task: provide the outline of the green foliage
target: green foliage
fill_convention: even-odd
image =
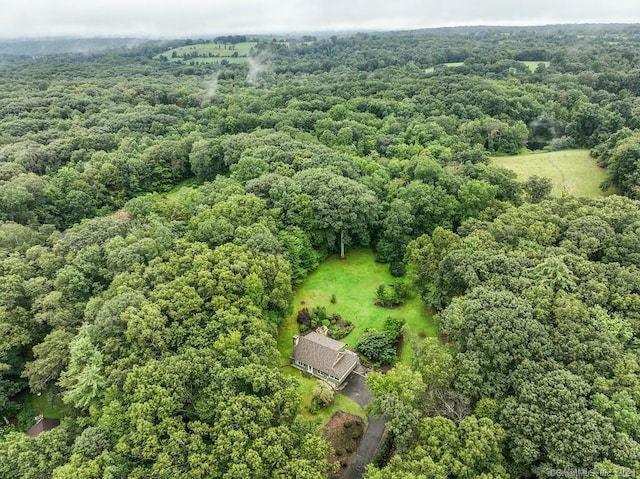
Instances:
[[[638,303],[620,299],[619,293],[637,295],[629,282],[612,278],[635,278],[635,268],[606,261],[606,244],[617,245],[626,230],[613,225],[633,224],[638,216],[637,203],[617,197],[603,199],[564,199],[524,205],[504,213],[491,222],[470,224],[455,248],[445,254],[437,268],[430,270],[438,294],[443,295],[448,305],[438,316],[442,333],[456,354],[452,378],[436,367],[431,380],[427,378],[436,358],[439,363],[447,364],[446,354],[432,350],[425,356],[418,350],[413,364],[429,385],[442,377],[445,389],[429,387],[422,408],[426,411],[439,411],[438,402],[463,405],[446,391],[447,382],[452,380],[457,392],[475,402],[475,415],[499,422],[506,434],[504,453],[508,461],[507,471],[514,476],[534,474],[536,470],[579,467],[588,468],[607,461],[625,468],[634,468],[640,447],[636,428],[637,386],[635,381],[619,380],[636,368],[635,353],[629,350],[630,328],[636,321]],[[433,252],[432,243],[423,241],[410,250],[416,259],[416,269],[421,266],[418,248]]]
[[[607,457],[617,442],[611,420],[606,419],[588,406],[589,385],[581,378],[567,371],[557,370],[534,376],[519,387],[515,396],[507,399],[502,409],[500,419],[508,433],[508,439],[513,442],[511,453],[514,469],[532,465],[566,467],[585,467]],[[546,431],[542,435],[535,431]],[[566,440],[568,433],[572,440]]]
[[[502,428],[487,418],[478,419],[472,415],[461,421],[458,425],[447,419],[439,417],[422,419],[418,426],[418,438],[415,446],[404,454],[394,456],[386,467],[379,469],[370,466],[366,475],[367,479],[383,479],[399,477],[429,477],[438,478],[443,477],[464,478],[481,477],[506,478],[510,477],[506,469],[506,462],[502,454],[501,449],[505,436]]]
[[[611,150],[607,165],[608,175],[607,182],[614,185],[620,189],[621,193],[635,199],[640,199],[640,172],[638,169],[638,161],[640,158],[640,137],[636,134],[622,140]]]
[[[410,290],[410,285],[402,279],[396,279],[392,285],[380,284],[376,290],[376,296],[377,304],[383,307],[395,307],[401,305],[408,298]]]
[[[367,358],[372,361],[384,364],[394,364],[397,359],[396,348],[399,339],[402,333],[405,322],[403,319],[388,317],[384,322],[382,330],[369,329],[361,336],[357,346],[359,351]]]
[[[56,381],[69,362],[69,346],[74,338],[73,334],[63,329],[58,329],[46,336],[42,342],[33,348],[34,360],[26,364],[22,375],[28,378],[30,390],[34,393],[40,393],[46,390],[50,385]]]
[[[0,476],[8,478],[35,479],[50,477],[53,470],[66,463],[70,459],[74,437],[80,432],[75,420],[66,419],[57,427],[50,431],[42,433],[35,438],[31,438],[22,432],[12,432],[6,435],[0,443],[0,455],[3,459],[0,463]]]
[[[83,430],[81,434],[74,441],[72,449],[72,454],[78,455],[88,459],[92,459],[100,455],[104,450],[108,449],[109,445],[107,435],[97,427],[90,426]]]
[[[552,180],[547,177],[543,177],[536,175],[531,175],[524,184],[524,189],[527,196],[527,201],[534,203],[538,203],[549,197],[552,189]]]
[[[397,359],[396,351],[394,341],[383,331],[373,330],[369,330],[360,337],[357,347],[359,352],[363,354],[365,357],[374,362],[379,362],[383,364],[393,364]]]
[[[84,326],[69,346],[70,359],[68,368],[61,374],[59,384],[67,390],[63,395],[64,401],[79,409],[87,409],[94,399],[100,395],[105,382],[103,371],[103,365],[102,354],[91,341],[88,328]]]
[[[351,179],[337,175],[329,170],[323,169],[307,169],[295,175],[294,179],[304,193],[312,197],[311,206],[315,219],[315,227],[318,233],[322,235],[323,242],[321,244],[331,249],[339,239],[341,247],[350,242],[352,238],[362,244],[368,244],[370,240],[370,229],[378,218],[379,203],[375,195],[363,185]]]
[[[415,371],[419,372],[425,384],[433,388],[444,388],[450,386],[455,376],[456,370],[456,366],[454,356],[442,346],[436,338],[426,338],[415,347],[416,351],[412,366]]]
[[[317,381],[317,382],[313,389],[313,402],[317,407],[322,408],[329,406],[333,402],[334,398],[335,392],[331,386],[323,381]]]

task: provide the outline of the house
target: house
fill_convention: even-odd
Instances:
[[[314,331],[305,336],[293,336],[293,353],[291,357],[293,366],[328,382],[335,387],[339,387],[360,362],[357,354],[346,349],[346,344],[340,342]]]
[[[58,426],[60,424],[60,420],[56,419],[50,419],[44,418],[41,414],[35,418],[37,423],[27,431],[28,436],[35,437],[39,435],[40,433],[51,430]]]

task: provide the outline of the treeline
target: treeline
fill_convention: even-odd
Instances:
[[[2,193],[3,219],[29,224],[50,222],[63,229],[83,218],[120,208],[126,200],[144,192],[168,189],[177,182],[197,175],[190,164],[191,147],[199,141],[260,129],[274,129],[294,135],[310,133],[327,146],[348,155],[368,156],[374,153],[391,161],[412,156],[424,148],[442,164],[478,146],[490,153],[515,153],[526,147],[537,148],[595,147],[623,128],[637,129],[638,70],[634,70],[635,55],[625,47],[633,42],[622,31],[616,47],[593,42],[598,63],[606,60],[609,70],[569,74],[555,58],[549,67],[533,71],[513,59],[498,59],[490,54],[499,35],[487,33],[474,41],[488,45],[487,59],[465,56],[465,66],[425,74],[414,60],[403,67],[378,67],[374,76],[358,72],[358,67],[316,74],[301,83],[284,68],[292,54],[297,66],[322,45],[338,44],[350,52],[375,47],[379,56],[396,51],[395,44],[414,45],[409,35],[358,36],[317,42],[290,53],[277,51],[272,70],[260,80],[271,89],[268,98],[242,84],[244,66],[231,67],[219,77],[217,86],[223,94],[209,102],[206,76],[216,67],[167,65],[137,57],[124,57],[106,70],[92,65],[59,70],[39,62],[10,70],[2,78],[0,162],[3,184],[15,194]],[[541,37],[539,49],[552,48],[554,39],[527,31],[508,33],[513,52],[500,54],[519,58],[526,53],[520,43]],[[414,34],[426,51],[436,52],[445,47],[448,36]],[[346,62],[339,54],[325,54],[333,62]],[[612,183],[624,189],[618,174],[612,172]],[[575,62],[593,66],[596,59],[581,58]],[[464,45],[472,40],[453,36]],[[114,56],[104,56],[101,60],[111,63]],[[576,49],[585,40],[576,38]]]

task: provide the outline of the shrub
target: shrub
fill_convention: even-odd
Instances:
[[[356,327],[351,323],[345,323],[345,325],[341,327],[342,326],[334,325],[329,331],[329,336],[334,339],[338,340],[343,338],[347,336]]]
[[[322,381],[317,381],[314,387],[312,392],[313,398],[313,402],[317,407],[322,408],[329,406],[333,401],[335,392],[331,386],[326,383]]]
[[[297,322],[301,325],[306,325],[308,328],[311,324],[311,321],[312,317],[310,312],[309,312],[308,308],[305,307],[298,312],[297,317]]]
[[[313,309],[312,316],[320,322],[321,322],[329,317],[326,311],[326,308],[321,306],[317,306]]]
[[[565,136],[561,137],[552,139],[548,146],[544,146],[544,151],[557,151],[569,149],[577,147],[576,146],[575,142],[572,138]]]
[[[377,287],[376,293],[376,304],[385,307],[391,307],[398,303],[396,303],[395,291],[387,285],[382,284]]]
[[[395,277],[399,277],[403,276],[406,272],[406,265],[402,262],[395,261],[390,263],[390,271],[391,275]]]
[[[361,337],[358,343],[357,347],[360,352],[371,361],[378,362],[385,364],[394,364],[397,358],[394,343],[385,332],[374,329],[369,329]]]
[[[330,301],[332,304],[336,304],[337,300],[336,298],[336,294],[334,292],[331,296]]]
[[[383,327],[383,331],[391,341],[395,343],[402,334],[402,329],[405,323],[404,319],[389,317],[387,317]]]
[[[393,284],[392,287],[395,293],[395,297],[399,304],[403,302],[408,298],[410,290],[410,284],[406,281],[402,279],[396,279]]]
[[[385,307],[391,307],[400,305],[408,298],[410,290],[410,284],[401,279],[396,279],[392,285],[380,284],[376,291],[376,304]]]

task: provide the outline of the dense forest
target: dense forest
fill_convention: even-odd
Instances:
[[[282,373],[276,342],[278,327],[292,310],[293,291],[328,255],[359,246],[371,247],[395,277],[406,277],[437,318],[440,336],[417,343],[412,364],[369,375],[368,384],[375,397],[369,413],[387,418],[389,455],[367,469],[366,478],[534,478],[573,468],[604,471],[618,478],[640,469],[640,196],[640,27],[625,24],[518,28],[466,28],[293,39],[257,38],[250,63],[225,64],[173,63],[155,59],[168,45],[150,42],[90,52],[33,54],[33,45],[4,44],[0,59],[0,360],[0,478],[325,478],[332,468],[329,443],[301,413],[296,379]],[[554,151],[586,147],[608,173],[604,186],[618,193],[601,198],[550,197],[551,184],[542,176],[519,182],[514,172],[491,164],[490,157],[532,150]],[[60,426],[33,439],[24,433],[33,423],[32,399],[41,396],[65,413]]]

